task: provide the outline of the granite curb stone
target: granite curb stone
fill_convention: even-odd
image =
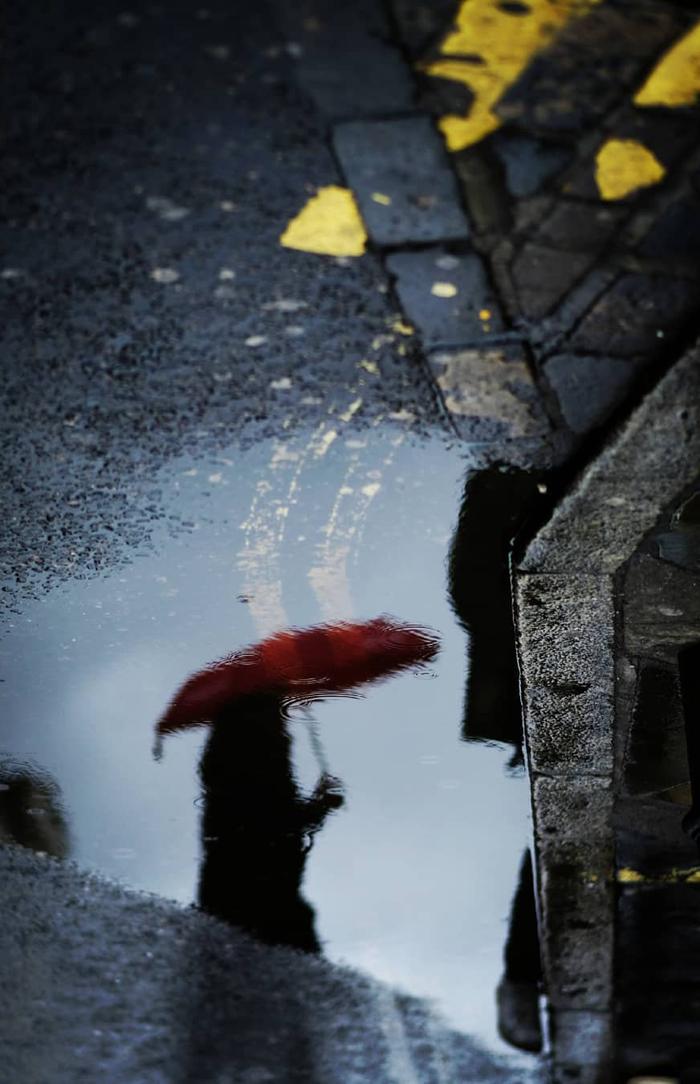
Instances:
[[[347,122],[336,126],[333,134],[334,146],[344,173],[357,201],[371,239],[381,247],[431,243],[465,239],[469,234],[469,227],[460,202],[456,181],[442,142],[429,117],[421,114],[392,120]]]

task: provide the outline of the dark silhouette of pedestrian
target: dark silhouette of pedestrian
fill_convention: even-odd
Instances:
[[[344,803],[338,781],[324,773],[311,797],[304,797],[294,777],[291,755],[291,739],[282,703],[277,696],[256,695],[242,698],[215,718],[199,767],[203,789],[202,854],[198,898],[201,909],[248,931],[264,943],[290,945],[311,953],[321,950],[314,926],[314,912],[301,893],[305,864],[314,837],[329,813]]]

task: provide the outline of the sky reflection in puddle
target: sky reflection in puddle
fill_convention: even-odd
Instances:
[[[427,676],[401,674],[355,698],[334,699],[314,706],[313,715],[328,768],[344,783],[346,802],[317,833],[306,867],[303,895],[316,912],[316,930],[326,953],[436,1003],[451,1022],[499,1051],[514,1053],[495,1036],[494,990],[501,973],[509,908],[528,831],[526,782],[506,772],[511,749],[460,741],[466,674],[466,638],[450,608],[445,564],[468,463],[440,443],[418,444],[386,432],[344,441],[324,430],[201,463],[182,459],[163,473],[163,487],[176,511],[196,526],[173,539],[165,531],[126,568],[108,577],[71,583],[23,609],[3,643],[5,746],[13,758],[33,761],[59,782],[70,827],[70,856],[135,886],[186,902],[194,900],[200,847],[197,764],[207,733],[198,730],[169,738],[161,764],[152,759],[153,725],[182,681],[196,669],[280,627],[389,614],[439,630],[443,649]],[[298,711],[291,721],[297,777],[305,792],[312,791],[321,769],[308,724]]]

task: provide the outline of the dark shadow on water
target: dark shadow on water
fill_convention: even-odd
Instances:
[[[498,465],[468,477],[449,559],[449,589],[453,609],[469,638],[467,668],[468,672],[462,729],[465,741],[495,741],[512,746],[511,768],[523,766],[522,718],[516,653],[509,564],[513,540],[541,496],[544,474]],[[499,1032],[504,1040],[525,1051],[540,1051],[542,1044],[538,999],[542,975],[531,855],[528,849],[522,857],[518,884],[512,905],[504,957],[504,971],[496,993]]]
[[[245,930],[265,943],[289,945],[311,953],[321,951],[314,925],[314,912],[301,894],[305,863],[315,835],[330,812],[343,804],[338,782],[323,775],[311,797],[303,796],[293,776],[291,742],[284,709],[278,696],[244,697],[215,720],[199,768],[203,790],[202,851],[198,898],[201,909]]]
[[[700,643],[687,646],[680,651],[678,661],[680,686],[684,718],[692,799],[691,809],[684,819],[683,826],[685,831],[693,840],[700,855]]]
[[[541,496],[542,473],[495,465],[468,478],[449,557],[449,586],[452,605],[460,623],[469,636],[468,659],[469,676],[464,707],[463,738],[503,742],[522,748],[522,727],[510,584],[509,561],[513,539]]]

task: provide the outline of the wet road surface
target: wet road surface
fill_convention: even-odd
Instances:
[[[293,709],[289,725],[295,774],[302,792],[310,795],[324,770],[341,780],[345,802],[314,835],[301,891],[314,913],[316,936],[330,960],[345,961],[414,995],[434,999],[449,1021],[502,1052],[510,1049],[496,1035],[495,990],[502,972],[508,915],[528,830],[526,780],[509,766],[514,751],[505,743],[463,743],[466,638],[450,603],[447,560],[468,461],[440,443],[377,432],[325,446],[316,436],[269,442],[213,460],[180,459],[159,480],[173,507],[192,521],[192,531],[172,537],[164,530],[151,548],[113,575],[55,589],[39,603],[25,606],[3,643],[6,744],[13,756],[49,772],[61,789],[72,858],[137,887],[186,902],[196,900],[203,798],[197,768],[207,734],[197,731],[167,738],[161,763],[151,757],[154,724],[182,679],[201,666],[280,627],[392,613],[439,630],[443,649],[426,674],[401,674],[359,696],[321,701],[307,713]],[[275,768],[271,763],[266,796],[264,766],[255,777],[261,817],[272,799]],[[235,735],[227,749],[238,771]],[[255,727],[254,711],[244,725]]]
[[[228,850],[250,885],[268,876],[250,834],[269,846],[291,926],[282,938],[398,985],[407,1036],[413,998],[431,998],[453,1027],[506,1054],[496,1034],[495,987],[504,1032],[535,1018],[539,960],[533,938],[526,796],[505,552],[514,521],[538,500],[540,473],[497,472],[463,477],[493,460],[536,467],[561,460],[682,347],[697,326],[696,42],[692,11],[672,5],[561,5],[556,28],[547,6],[473,2],[457,5],[361,2],[341,10],[327,2],[94,7],[77,1],[12,12],[3,74],[6,106],[0,299],[3,308],[5,502],[3,708],[6,724],[0,778],[0,837],[231,918],[269,940],[279,936],[279,913],[262,914],[226,869]],[[439,629],[444,646],[429,675],[405,673],[354,698],[331,699],[285,718],[274,703],[248,705],[248,733],[235,762],[220,728],[173,737],[158,765],[150,757],[154,722],[189,672],[276,629],[383,612]],[[644,1059],[635,1034],[637,970],[662,911],[669,930],[644,983],[675,976],[676,957],[694,952],[692,882],[658,886],[663,907],[646,907],[644,875],[632,864],[617,870],[623,973],[634,995],[620,1014],[630,1072]],[[567,903],[551,922],[547,988],[552,1005],[592,1007],[597,1027],[609,1009],[595,970],[602,958]],[[674,1068],[674,1043],[689,1043],[684,1067],[695,1070],[693,986],[648,1019],[664,1033],[657,1067]],[[560,800],[549,829],[591,870],[591,816],[572,822],[572,803]],[[583,1030],[567,1024],[555,1038],[554,1072],[596,1072]],[[654,614],[681,621],[670,637],[688,636],[687,591],[663,581]],[[538,840],[553,896],[577,872]],[[688,799],[687,768],[673,717],[673,756],[663,764]],[[666,869],[679,826],[671,815],[654,822]],[[304,1037],[291,1043],[297,1074],[309,1076],[315,1046]],[[666,535],[659,556],[688,561],[688,540]],[[629,664],[640,669],[639,704],[648,690],[648,642]],[[554,676],[557,698],[584,695],[584,684]],[[190,1006],[191,1078],[203,1064]],[[637,861],[637,807],[632,804],[631,862]],[[238,773],[238,803],[218,800]],[[611,866],[601,871],[599,889],[613,895]],[[658,724],[649,707],[641,745]],[[410,1059],[391,1071],[412,1080]],[[666,682],[677,661],[664,656]]]

